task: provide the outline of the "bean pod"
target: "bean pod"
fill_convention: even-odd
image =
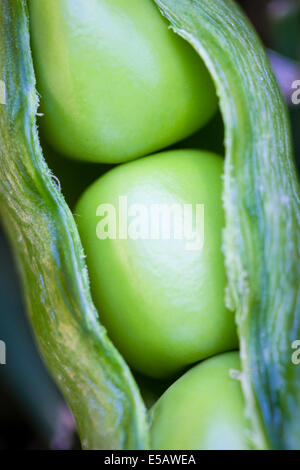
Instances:
[[[215,82],[225,127],[226,154],[223,198],[226,218],[224,237],[224,250],[228,280],[227,305],[236,312],[240,343],[242,371],[240,377],[245,398],[247,415],[250,419],[252,444],[256,449],[300,449],[300,369],[292,361],[292,343],[300,338],[299,287],[300,221],[299,188],[292,159],[290,132],[286,109],[264,50],[253,29],[235,3],[225,0],[154,0],[175,32],[191,44],[204,61]],[[28,312],[43,357],[73,410],[83,447],[91,449],[141,449],[150,446],[146,410],[138,388],[128,367],[107,336],[91,299],[87,271],[81,243],[73,217],[43,157],[36,126],[38,99],[31,55],[27,5],[25,0],[3,0],[0,5],[0,77],[3,93],[0,109],[0,214],[11,241],[22,279]]]

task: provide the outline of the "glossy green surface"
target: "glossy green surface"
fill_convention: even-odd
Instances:
[[[49,143],[59,152],[72,158],[109,163],[126,161],[157,151],[178,141],[191,134],[207,122],[216,109],[217,101],[212,81],[201,60],[190,45],[174,34],[152,0],[62,0],[58,1],[30,0],[31,38],[39,91],[41,95],[41,109],[45,115],[40,121],[41,128]]]
[[[243,450],[248,448],[247,435],[247,422],[244,414],[245,408],[244,400],[240,383],[232,375],[231,371],[241,370],[238,352],[230,352],[208,359],[191,369],[173,384],[161,397],[150,412],[152,422],[151,427],[151,448],[158,450],[180,449],[185,450]]]
[[[163,377],[177,372],[185,366],[216,353],[237,347],[233,313],[225,309],[224,300],[226,279],[221,244],[221,230],[224,223],[221,199],[223,162],[222,158],[210,153],[193,150],[177,150],[163,153],[141,159],[115,168],[96,181],[83,195],[75,210],[77,223],[86,254],[93,295],[102,321],[114,343],[130,365],[144,374],[156,377]],[[201,223],[195,228],[195,216],[196,204],[204,204],[204,245],[202,249],[189,250],[187,239],[174,240],[174,226],[168,239],[154,240],[150,232],[142,234],[146,239],[120,239],[118,223],[115,239],[100,240],[95,234],[101,218],[95,215],[100,204],[109,203],[116,209],[117,221],[120,215],[119,196],[126,196],[128,209],[132,208],[134,204],[143,204],[149,213],[154,204],[178,205],[193,204],[193,226],[197,234],[201,233]],[[154,223],[160,224],[162,219],[152,216],[149,226]],[[136,219],[128,215],[128,235],[132,222]],[[183,226],[185,218],[181,217],[178,225]],[[145,228],[146,222],[140,224]]]

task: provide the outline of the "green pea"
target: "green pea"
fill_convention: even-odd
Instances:
[[[153,449],[162,450],[174,449],[191,450],[242,450],[249,449],[247,430],[247,421],[245,415],[245,404],[240,383],[232,375],[231,371],[241,370],[238,352],[230,352],[208,359],[191,369],[168,388],[151,410],[151,445]]]
[[[174,374],[186,366],[214,354],[236,348],[237,340],[233,313],[225,309],[224,298],[226,279],[221,243],[221,235],[224,219],[221,199],[223,164],[223,159],[215,154],[194,150],[175,150],[143,158],[112,169],[93,184],[82,196],[75,210],[80,234],[85,249],[93,294],[101,319],[118,349],[134,369],[153,377],[164,377]],[[165,208],[182,210],[181,215],[176,217],[169,210],[171,231],[165,230],[168,224]],[[124,211],[128,214],[125,218],[128,228],[125,236],[124,225]],[[188,215],[190,210],[193,216],[191,225]],[[196,214],[198,209],[200,215],[197,223]],[[125,211],[124,200],[129,210]],[[185,237],[184,229],[188,229]]]
[[[207,122],[216,110],[217,101],[213,83],[203,63],[191,46],[172,32],[152,0],[29,0],[33,56],[39,91],[41,95],[41,110],[44,114],[40,121],[40,128],[51,146],[59,153],[76,159],[107,163],[123,162],[152,153],[181,140],[193,133]]]

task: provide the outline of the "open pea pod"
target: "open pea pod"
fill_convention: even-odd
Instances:
[[[224,185],[224,202],[226,217],[224,244],[228,277],[227,303],[235,310],[239,330],[243,371],[241,379],[251,425],[251,435],[254,448],[300,449],[300,367],[292,363],[292,343],[300,337],[299,286],[300,219],[299,188],[292,160],[290,132],[285,106],[264,51],[253,29],[235,4],[229,0],[155,0],[162,13],[170,22],[173,29],[193,46],[203,58],[215,81],[225,126],[226,155]],[[9,234],[22,277],[29,315],[43,356],[72,409],[79,429],[83,447],[104,449],[148,448],[146,412],[137,387],[127,366],[107,337],[91,300],[87,273],[81,244],[73,217],[53,179],[42,155],[35,122],[38,103],[30,49],[26,0],[3,0],[0,4],[0,79],[5,90],[6,104],[0,104],[0,213]]]

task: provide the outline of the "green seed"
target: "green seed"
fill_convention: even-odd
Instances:
[[[206,123],[216,110],[217,102],[214,86],[204,65],[192,47],[171,31],[152,0],[62,0],[58,1],[30,0],[31,35],[35,68],[41,100],[41,110],[44,114],[40,124],[43,134],[56,151],[72,158],[107,163],[123,162],[154,152],[181,140],[194,132]]]
[[[233,313],[225,309],[224,294],[226,280],[223,256],[221,249],[221,233],[224,222],[221,198],[223,163],[222,158],[211,153],[194,150],[177,150],[163,153],[141,159],[113,169],[98,180],[84,193],[75,210],[81,238],[85,249],[93,294],[101,319],[114,343],[130,365],[142,373],[155,377],[164,377],[175,373],[187,366],[211,355],[238,347]],[[171,214],[171,231],[163,230],[167,215],[163,215],[164,208],[183,208],[186,203],[191,208],[193,216],[192,226],[184,210],[178,219]],[[182,236],[179,240],[174,237],[183,229],[192,227],[194,231],[194,241]],[[120,201],[126,201],[129,215],[125,217],[128,224],[127,233],[119,221],[124,212]],[[204,220],[196,220],[197,204],[204,207]],[[202,231],[204,235],[204,245],[200,247]],[[154,227],[163,229],[153,233],[150,229]],[[109,212],[100,215],[101,207]],[[177,220],[177,233],[172,223]],[[157,207],[161,209],[161,218],[156,211]],[[135,210],[137,217],[130,216]]]
[[[247,438],[247,422],[244,414],[245,410],[244,400],[240,384],[237,379],[232,377],[234,371],[240,370],[240,360],[237,352],[229,352],[209,359],[194,367],[174,383],[161,397],[151,410],[151,445],[153,449],[162,450],[174,449],[189,450],[242,450],[250,448]]]

